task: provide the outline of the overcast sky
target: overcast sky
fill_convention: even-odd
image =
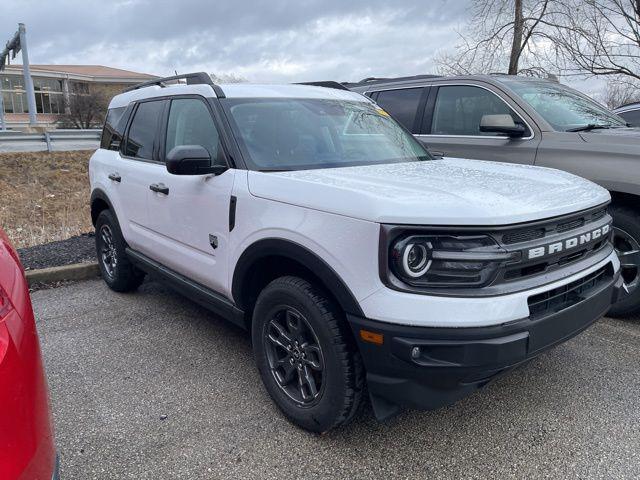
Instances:
[[[160,75],[199,70],[216,73],[235,73],[253,81],[297,81],[322,79],[355,80],[370,76],[428,73],[434,71],[433,56],[440,49],[454,44],[457,38],[456,29],[464,24],[465,0],[397,0],[393,1],[359,0],[175,0],[170,2],[137,0],[104,1],[26,1],[0,0],[0,44],[4,44],[22,21],[27,27],[31,63],[100,64]]]
[[[140,0],[50,0],[44,1],[0,0],[0,44],[4,44],[17,28],[18,22],[26,23],[31,63],[52,64],[99,64],[159,75],[197,71],[239,75],[253,82],[284,82],[318,80],[354,81],[371,76],[400,76],[435,72],[434,56],[441,50],[451,50],[458,40],[458,33],[465,26],[468,0],[399,0],[389,1],[367,0],[184,0],[162,1]]]

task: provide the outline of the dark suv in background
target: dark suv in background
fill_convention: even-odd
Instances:
[[[587,178],[610,190],[613,200],[611,208],[614,217],[615,246],[622,264],[622,273],[628,295],[611,309],[611,314],[621,316],[639,313],[640,307],[640,128],[632,128],[627,121],[579,92],[557,82],[541,79],[502,75],[444,77],[425,75],[391,79],[369,78],[357,83],[345,83],[346,87],[370,97],[428,146],[434,155],[540,165],[565,170]]]

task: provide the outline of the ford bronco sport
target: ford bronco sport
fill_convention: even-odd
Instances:
[[[155,80],[114,97],[110,104],[100,147],[90,159],[91,209],[101,273],[108,286],[119,292],[135,290],[148,272],[251,333],[255,360],[268,394],[291,421],[310,431],[323,432],[352,420],[366,393],[378,419],[389,418],[403,407],[434,408],[453,403],[494,378],[585,329],[605,313],[620,292],[619,263],[611,242],[610,194],[603,188],[568,173],[537,167],[470,160],[435,160],[415,138],[368,98],[344,89],[305,85],[215,85],[205,73]]]
[[[613,243],[621,261],[621,272],[628,295],[611,307],[610,315],[627,317],[640,312],[640,128],[632,128],[632,122],[614,114],[583,94],[557,82],[536,78],[502,75],[472,75],[455,77],[422,76],[391,79],[366,79],[350,86],[353,90],[367,95],[404,125],[432,150],[442,156],[530,164],[561,169],[584,177],[608,189],[612,195]]]

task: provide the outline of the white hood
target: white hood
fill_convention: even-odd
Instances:
[[[451,158],[431,161],[283,172],[249,172],[249,189],[254,196],[346,216],[382,223],[433,225],[505,225],[553,217],[582,210],[607,202],[610,198],[607,190],[587,180],[565,172],[547,168],[473,160]]]

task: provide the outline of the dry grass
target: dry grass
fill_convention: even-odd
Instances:
[[[92,152],[87,151],[49,153],[43,152],[13,153],[0,154],[0,224],[17,248],[35,245],[63,239],[92,230],[89,206],[88,160]]]

